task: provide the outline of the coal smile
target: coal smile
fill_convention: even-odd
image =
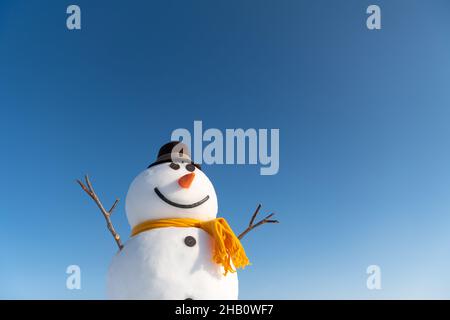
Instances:
[[[157,187],[154,188],[155,193],[159,196],[159,198],[170,205],[174,206],[175,207],[187,209],[189,208],[193,208],[199,206],[205,202],[209,199],[209,196],[208,195],[201,200],[191,204],[180,204],[172,201],[168,199],[161,193]]]

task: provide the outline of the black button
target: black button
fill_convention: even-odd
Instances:
[[[191,236],[187,236],[184,240],[184,241],[187,246],[191,247],[195,246],[196,242],[196,239],[195,238]]]
[[[191,298],[187,298],[184,300],[194,300]]]

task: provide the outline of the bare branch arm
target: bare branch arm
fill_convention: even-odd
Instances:
[[[110,231],[114,238],[120,250],[124,247],[122,243],[119,235],[116,231],[111,221],[110,217],[113,211],[116,207],[120,199],[116,199],[110,210],[106,212],[106,210],[96,194],[92,185],[89,179],[88,175],[85,175],[85,184],[81,181],[77,179],[77,182],[81,187],[94,201],[102,213],[106,221],[108,230]]]
[[[261,204],[259,204],[256,209],[252,216],[248,226],[237,238],[241,239],[249,232],[257,227],[262,225],[266,223],[279,223],[279,221],[270,219],[274,214],[275,213],[272,213],[267,216],[263,219],[254,224],[254,222],[261,208]]]

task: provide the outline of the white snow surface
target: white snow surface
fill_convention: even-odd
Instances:
[[[203,300],[207,299],[216,300],[234,300],[238,298],[238,280],[237,273],[229,273],[224,277],[223,272],[223,267],[212,262],[212,239],[204,230],[197,228],[186,228],[168,227],[145,231],[133,237],[126,242],[124,248],[114,256],[107,277],[107,298],[112,299],[168,299],[181,300],[186,299]],[[185,244],[184,240],[188,235],[195,238],[196,244],[190,247]]]

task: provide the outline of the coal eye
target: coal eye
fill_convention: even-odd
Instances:
[[[170,165],[171,168],[175,170],[178,170],[180,167],[181,166],[177,164],[172,162]]]
[[[192,172],[195,170],[195,166],[192,164],[187,164],[186,167],[187,171]]]

